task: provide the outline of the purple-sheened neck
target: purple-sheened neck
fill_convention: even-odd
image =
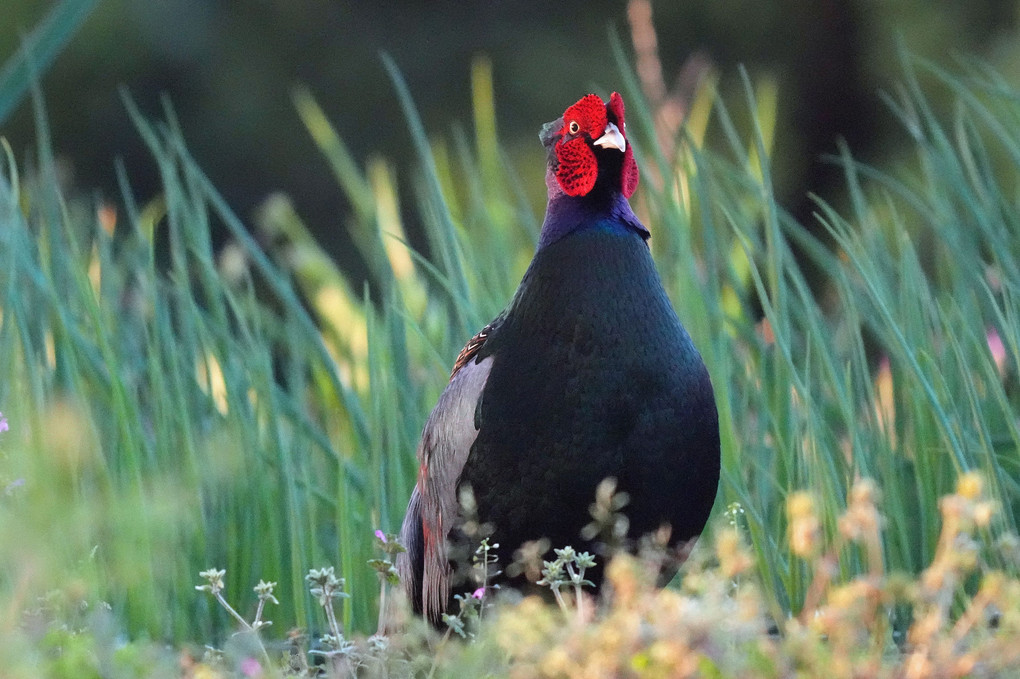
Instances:
[[[621,230],[631,230],[639,234],[646,241],[650,235],[648,229],[640,222],[632,210],[628,201],[619,190],[607,191],[601,186],[597,186],[588,196],[572,197],[564,193],[558,182],[552,169],[548,168],[545,176],[548,193],[548,203],[538,245],[539,250],[576,231],[593,226],[607,226],[618,225]]]

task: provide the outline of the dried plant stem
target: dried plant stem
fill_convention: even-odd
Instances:
[[[819,607],[825,599],[830,584],[834,575],[838,569],[838,558],[839,550],[837,546],[818,559],[814,565],[814,575],[805,597],[804,604],[798,617],[799,622],[803,625],[808,624],[810,618]]]
[[[215,590],[211,592],[216,600],[238,623],[242,628],[242,632],[251,634],[253,637],[259,649],[261,656],[268,666],[271,662],[269,655],[262,641],[257,628],[245,620],[227,601],[219,590]],[[261,615],[265,600],[260,599],[256,617],[256,622],[261,621]]]
[[[558,605],[565,615],[569,615],[569,608],[560,592],[558,587],[553,587],[552,590],[555,598]]]
[[[330,632],[335,638],[339,639],[343,636],[341,627],[337,619],[331,599],[324,608],[325,613],[330,630]]]
[[[586,619],[585,603],[582,588],[582,584],[584,573],[583,568],[579,575],[574,569],[573,564],[569,563],[565,566],[571,581],[572,581],[575,594],[576,607],[575,614],[575,618],[578,624],[583,624]]]
[[[385,634],[386,629],[387,595],[387,591],[388,587],[386,581],[383,579],[380,587],[379,610],[379,614],[377,626],[377,634],[381,635]]]
[[[222,607],[243,627],[245,631],[251,632],[255,631],[253,627],[230,605],[219,591],[214,591],[213,596]]]

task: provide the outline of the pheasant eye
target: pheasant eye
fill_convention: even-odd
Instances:
[[[568,130],[570,134],[577,134],[580,129],[579,123],[576,121],[571,121],[568,126]]]

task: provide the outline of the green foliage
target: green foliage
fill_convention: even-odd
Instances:
[[[307,90],[294,92],[296,108],[354,206],[346,225],[370,267],[372,284],[359,292],[327,258],[282,196],[268,200],[250,232],[191,158],[171,111],[156,125],[125,102],[162,175],[163,194],[140,204],[122,172],[124,212],[60,190],[39,99],[40,154],[36,172],[22,177],[8,152],[0,175],[0,406],[11,427],[0,438],[0,604],[9,614],[0,632],[19,630],[18,615],[52,592],[102,607],[135,638],[220,642],[239,619],[260,621],[265,591],[253,596],[254,583],[272,580],[276,626],[324,630],[304,575],[316,564],[338,564],[316,574],[355,593],[328,606],[330,634],[371,631],[379,618],[371,594],[389,586],[390,562],[377,557],[372,531],[397,529],[417,469],[413,454],[420,428],[462,343],[505,304],[530,258],[537,229],[535,212],[495,140],[490,76],[483,61],[474,69],[475,139],[454,130],[451,144],[428,138],[397,69],[387,61],[419,160],[412,197],[399,196],[386,161],[357,164]],[[876,569],[918,575],[940,555],[939,497],[951,494],[962,472],[980,470],[989,500],[1003,510],[980,528],[982,563],[1016,573],[1008,551],[993,549],[994,537],[1015,533],[1020,497],[1020,429],[1017,422],[1020,359],[1019,108],[1015,91],[983,70],[962,81],[926,64],[912,63],[894,107],[917,148],[914,163],[883,172],[857,163],[847,149],[839,158],[851,193],[845,210],[818,199],[819,230],[794,222],[773,197],[767,139],[759,126],[741,131],[719,100],[705,126],[680,131],[673,157],[659,152],[656,112],[648,109],[628,68],[622,69],[630,135],[645,173],[634,206],[653,232],[652,251],[678,311],[703,353],[715,385],[723,429],[723,478],[719,501],[750,544],[761,607],[779,621],[812,607],[816,568],[793,535],[833,545],[858,478],[873,478],[882,493],[886,526],[880,550],[836,542],[833,580],[847,583]],[[916,80],[920,71],[957,94],[956,114],[948,123],[933,115]],[[428,256],[408,248],[399,201],[411,201],[428,243]],[[195,596],[194,574],[230,573],[216,592],[238,609]],[[773,119],[746,82],[746,107],[757,121]],[[792,490],[810,489],[811,512],[788,512]],[[567,568],[581,617],[584,573]],[[92,632],[56,657],[77,664],[76,644],[99,644]],[[705,148],[706,128],[729,141],[723,148]],[[230,235],[222,251],[211,247],[213,231]],[[809,280],[803,261],[815,261],[823,275]],[[618,507],[606,501],[602,518],[611,524]],[[558,559],[581,567],[572,551]]]
[[[849,218],[819,198],[819,218],[827,240],[789,218],[771,197],[767,165],[751,165],[742,145],[732,144],[727,159],[692,147],[678,180],[695,182],[691,223],[705,225],[703,257],[682,270],[689,276],[708,270],[704,279],[690,279],[675,290],[698,290],[708,332],[701,340],[715,383],[722,386],[724,421],[733,428],[727,438],[723,499],[741,503],[766,584],[771,583],[774,610],[799,609],[806,591],[803,571],[776,542],[787,532],[781,502],[792,488],[810,488],[820,497],[824,527],[829,535],[854,477],[876,478],[886,499],[889,519],[885,555],[889,569],[917,573],[935,552],[939,496],[949,493],[961,472],[978,469],[990,480],[992,497],[1006,509],[996,530],[1016,530],[1018,457],[1016,340],[1017,224],[1013,192],[1018,178],[1016,166],[992,164],[1016,154],[1020,141],[1003,122],[1016,117],[1015,99],[1001,81],[965,85],[924,63],[906,70],[907,86],[897,109],[918,147],[918,168],[886,173],[858,165],[847,151],[837,160],[846,170],[851,197]],[[938,78],[962,96],[948,128],[930,112],[916,83],[915,68]],[[808,281],[791,245],[820,266],[824,279]],[[744,268],[719,258],[719,252],[742,254],[749,266],[750,284],[738,275]],[[860,564],[849,554],[839,562],[844,577],[860,571]],[[728,286],[741,301],[737,314],[723,311]],[[756,306],[764,312],[765,324],[754,324]]]
[[[19,53],[7,60],[0,69],[0,124],[2,124],[27,94],[32,86],[74,35],[97,4],[99,0],[62,0],[55,4],[47,15],[23,40]]]
[[[348,396],[320,336],[284,275],[264,256],[190,160],[173,128],[154,129],[137,119],[164,173],[164,198],[138,209],[125,178],[126,216],[117,218],[106,209],[59,196],[51,159],[43,151],[38,189],[21,185],[11,163],[0,186],[3,226],[0,346],[4,360],[0,396],[12,427],[4,443],[4,476],[25,482],[3,507],[5,536],[12,541],[37,540],[47,568],[27,568],[14,552],[3,552],[11,584],[23,569],[32,574],[28,591],[63,581],[59,574],[84,561],[96,576],[100,597],[111,602],[133,630],[171,638],[211,633],[227,621],[205,609],[182,605],[193,574],[210,563],[221,564],[237,576],[228,594],[235,596],[263,576],[281,582],[290,592],[283,605],[289,620],[307,620],[308,602],[301,582],[307,563],[337,559],[345,537],[331,529],[351,506],[365,507],[366,470],[337,451],[340,444],[365,438],[359,411],[334,405]],[[252,264],[228,269],[212,252],[208,226],[219,217],[248,246]],[[346,437],[329,435],[327,424],[346,431]],[[258,298],[255,286],[265,286],[270,302]],[[166,242],[167,256],[157,253],[156,241]]]

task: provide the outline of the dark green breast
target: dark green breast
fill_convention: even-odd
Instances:
[[[585,549],[578,532],[590,519],[588,510],[600,480],[613,475],[632,499],[626,512],[634,537],[671,523],[675,542],[700,534],[713,502],[719,478],[719,432],[713,392],[705,366],[667,298],[644,240],[634,231],[606,225],[574,233],[539,250],[501,324],[486,341],[479,358],[492,354],[493,364],[477,413],[479,432],[460,481],[472,485],[481,518],[494,523],[504,568],[514,549],[525,540],[548,537],[556,548],[568,544]]]

